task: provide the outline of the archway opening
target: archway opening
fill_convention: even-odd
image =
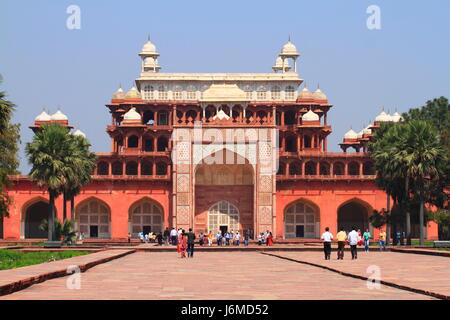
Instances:
[[[129,231],[134,239],[137,237],[139,232],[143,232],[143,234],[149,234],[149,232],[158,233],[163,231],[163,211],[161,207],[154,201],[147,199],[145,199],[130,207],[129,214]]]
[[[320,216],[317,208],[310,204],[305,201],[300,200],[290,205],[285,209],[284,217],[285,225],[284,223],[285,231],[285,238],[318,238],[320,229]]]
[[[31,205],[26,209],[25,216],[25,230],[24,237],[30,239],[44,239],[48,237],[47,231],[42,231],[39,227],[44,219],[48,219],[49,215],[49,204],[43,201],[39,201]]]
[[[76,211],[76,217],[77,227],[79,231],[84,235],[84,238],[110,238],[110,211],[108,207],[102,202],[96,199],[90,199],[92,200],[85,201],[79,204]]]
[[[352,227],[354,227],[361,230],[361,232],[369,228],[369,219],[368,221],[369,213],[368,208],[356,201],[351,201],[341,206],[338,210],[338,227],[339,231],[342,227],[346,231],[351,231]]]
[[[208,211],[208,230],[211,230],[212,232],[221,231],[237,231],[241,229],[239,222],[239,211],[237,207],[231,203],[223,200],[217,203],[211,207]]]

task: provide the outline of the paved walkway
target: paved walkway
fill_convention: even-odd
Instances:
[[[75,265],[80,267],[81,270],[87,269],[97,264],[117,258],[132,252],[132,250],[113,250],[109,251],[103,251],[56,261],[27,266],[14,269],[0,270],[0,294],[14,290],[23,288],[25,286],[51,278],[58,276],[65,275],[69,266]]]
[[[368,289],[366,281],[350,278],[319,268],[300,264],[255,252],[197,252],[194,259],[180,259],[176,253],[168,252],[137,252],[95,267],[81,274],[81,289],[67,289],[66,285],[67,277],[49,280],[12,294],[0,297],[0,299],[423,299],[431,299],[431,297],[385,286],[380,289]],[[322,257],[320,252],[311,252],[311,259]],[[374,258],[378,257],[386,261],[382,254],[373,254]],[[414,255],[401,255],[405,258]],[[364,258],[357,261],[362,264]]]
[[[373,252],[365,253],[359,250],[358,255],[358,259],[352,261],[350,253],[345,252],[345,260],[336,260],[336,251],[333,251],[331,260],[324,260],[323,253],[319,254],[315,252],[272,252],[271,254],[295,259],[301,261],[317,264],[335,269],[344,272],[366,277],[370,276],[366,269],[370,266],[379,266],[381,275],[381,280],[413,288],[436,293],[450,297],[450,259],[446,257],[418,254],[414,254],[391,252]]]

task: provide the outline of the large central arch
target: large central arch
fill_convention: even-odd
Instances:
[[[143,234],[147,234],[151,232],[156,233],[162,232],[164,224],[163,221],[163,210],[161,206],[155,201],[149,198],[145,198],[138,201],[130,207],[129,212],[129,231],[134,238],[138,237],[138,232],[143,232]]]
[[[39,227],[44,219],[48,219],[49,215],[49,205],[46,199],[41,198],[32,201],[34,202],[27,206],[22,216],[23,222],[23,234],[24,238],[29,239],[46,239],[48,236],[48,232],[40,229]]]
[[[110,209],[107,204],[100,200],[96,198],[90,198],[77,205],[76,209],[76,218],[77,228],[84,236],[84,238],[98,238],[107,239],[111,237],[111,213]]]
[[[243,158],[239,155],[228,150],[222,150],[215,154],[216,158],[223,159],[234,159],[231,165],[223,161],[224,164],[209,163],[207,159],[196,166],[194,182],[195,220],[195,229],[199,232],[211,232],[216,233],[220,229],[235,230],[254,229],[254,217],[253,213],[254,209],[254,178],[253,167]]]
[[[371,206],[365,202],[361,200],[357,199],[352,199],[342,204],[338,209],[337,215],[338,217],[338,221],[337,225],[339,231],[342,227],[346,231],[350,231],[354,227],[361,230],[363,232],[367,229],[371,229],[369,222],[369,214],[372,210]]]

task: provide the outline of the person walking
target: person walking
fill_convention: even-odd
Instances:
[[[381,228],[379,235],[379,250],[381,251],[385,251],[386,249],[386,232],[382,229]]]
[[[331,256],[331,243],[333,239],[333,235],[329,232],[329,227],[326,227],[325,230],[326,231],[322,234],[321,238],[323,241],[324,248],[325,260],[330,260]]]
[[[181,258],[185,258],[186,256],[187,244],[186,242],[187,238],[185,235],[185,234],[184,230],[180,230],[183,231],[178,234],[177,245],[177,250],[180,254]]]
[[[166,227],[163,234],[163,238],[165,243],[165,246],[168,246],[169,244],[170,232],[168,228],[169,227]]]
[[[240,245],[240,236],[239,232],[236,232],[235,237],[235,245],[238,246]]]
[[[246,232],[244,235],[244,246],[248,246],[249,242],[249,232]]]
[[[131,233],[128,233],[127,239],[128,237],[128,243],[131,243]]]
[[[273,244],[273,237],[272,232],[269,232],[268,236],[267,237],[267,246],[272,246]]]
[[[258,236],[258,245],[261,246],[263,241],[263,233],[260,233]]]
[[[195,241],[196,237],[194,231],[193,233],[192,228],[189,228],[189,232],[187,234],[187,249],[188,257],[192,258],[194,253],[194,249]]]
[[[203,246],[204,242],[204,239],[202,231],[199,235],[199,246]]]
[[[222,238],[222,234],[220,230],[219,230],[217,234],[216,233],[217,245],[220,246],[221,246]]]
[[[364,250],[365,252],[369,252],[370,240],[371,235],[368,228],[367,230],[366,228],[366,230],[363,235],[364,245]]]
[[[162,246],[163,240],[163,234],[160,232],[159,232],[156,237],[157,238],[158,246]]]
[[[171,240],[171,244],[173,245],[177,245],[177,237],[178,235],[176,229],[173,227],[170,233]]]
[[[211,231],[209,231],[208,238],[208,245],[211,246],[213,242],[213,235]]]
[[[338,242],[337,259],[343,260],[345,247],[345,243],[347,239],[347,234],[342,227],[338,233],[337,233],[336,237]]]
[[[348,234],[348,239],[351,250],[352,258],[352,260],[357,259],[357,247],[358,243],[361,239],[357,232],[355,227],[352,227],[352,231]]]

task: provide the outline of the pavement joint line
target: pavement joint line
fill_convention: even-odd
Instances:
[[[271,253],[263,252],[259,252],[262,254],[293,262],[307,265],[324,269],[333,272],[340,274],[344,276],[358,279],[366,281],[368,280],[368,277],[346,272],[336,269],[322,265],[314,263],[281,256]],[[450,296],[445,295],[433,292],[402,285],[387,281],[381,280],[380,279],[380,283],[384,285],[402,290],[408,291],[429,296],[439,299],[444,300],[450,300]]]
[[[57,270],[35,276],[30,277],[22,279],[0,286],[0,296],[7,295],[27,288],[35,284],[41,283],[49,280],[62,277],[68,276],[71,274],[67,274],[67,268],[63,270]],[[78,265],[82,273],[100,264],[103,264],[136,252],[136,250],[130,250],[125,252],[115,255],[103,258],[88,262],[84,264]]]

